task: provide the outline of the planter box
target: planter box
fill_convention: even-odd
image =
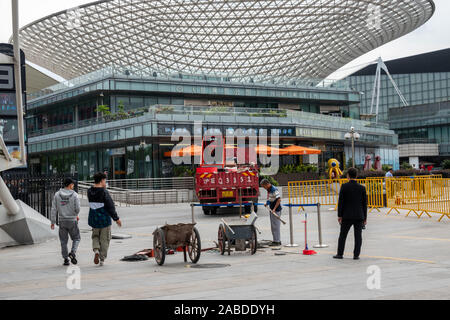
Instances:
[[[295,181],[316,180],[320,180],[320,176],[319,173],[307,172],[304,172],[300,173],[288,173],[290,174],[279,173],[273,176],[272,176],[279,184],[279,186],[287,186],[288,182]]]

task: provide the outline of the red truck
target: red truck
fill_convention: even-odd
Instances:
[[[218,207],[231,207],[241,203],[243,204],[254,203],[258,202],[259,190],[259,175],[258,168],[253,164],[235,164],[235,160],[230,161],[226,161],[225,156],[227,148],[234,148],[233,154],[235,159],[237,154],[237,147],[225,147],[222,141],[223,153],[222,163],[218,164],[205,164],[202,153],[200,166],[196,169],[195,184],[196,194],[201,204],[214,204],[217,206],[202,206],[205,215],[216,214]],[[250,205],[243,206],[245,213],[250,213],[251,209]],[[203,139],[202,151],[207,147],[208,139]],[[257,206],[255,206],[255,211],[257,210]]]

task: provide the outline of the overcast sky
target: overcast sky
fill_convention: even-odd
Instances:
[[[364,55],[353,61],[336,73],[331,75],[329,78],[336,79],[357,70],[361,65],[374,60],[380,56],[385,60],[389,60],[450,47],[450,0],[434,0],[436,7],[436,11],[433,17],[423,26],[409,34],[401,38],[391,42]],[[93,0],[19,0],[20,12],[20,26],[23,26],[47,15],[63,10],[75,7],[86,3],[93,2]],[[0,0],[0,12],[2,15],[2,20],[0,20],[0,42],[8,42],[11,35],[11,21],[10,17],[7,13],[11,11],[11,0]]]

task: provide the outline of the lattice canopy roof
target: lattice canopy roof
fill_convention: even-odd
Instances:
[[[433,0],[171,0],[103,0],[49,16],[33,23],[21,29],[22,47],[29,60],[67,79],[73,78],[111,65],[132,67],[139,70],[167,74],[177,73],[212,74],[244,79],[253,78],[263,79],[323,78],[360,55],[410,32],[425,23],[435,13]]]

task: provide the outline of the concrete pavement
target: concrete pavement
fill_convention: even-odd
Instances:
[[[0,249],[0,299],[219,299],[450,299],[450,252],[449,219],[438,224],[437,217],[419,219],[409,216],[386,215],[387,210],[370,213],[368,226],[363,235],[363,249],[360,261],[352,260],[353,234],[350,230],[344,261],[331,259],[336,250],[339,229],[335,211],[328,211],[329,207],[322,207],[323,242],[329,244],[329,248],[317,249],[318,255],[306,256],[298,254],[304,245],[303,214],[294,211],[295,242],[301,244],[299,248],[282,248],[283,255],[275,255],[276,251],[265,247],[252,257],[249,252],[232,252],[231,256],[222,256],[216,251],[203,252],[199,264],[226,264],[221,268],[196,268],[184,263],[182,254],[167,257],[165,266],[158,266],[153,259],[140,262],[122,262],[121,258],[152,246],[152,233],[155,228],[166,223],[190,222],[191,212],[188,203],[139,207],[117,208],[124,224],[122,229],[114,225],[113,232],[133,235],[131,239],[112,240],[109,256],[104,267],[94,266],[91,248],[90,231],[87,225],[87,208],[82,209],[80,225],[82,236],[78,257],[80,270],[81,289],[70,290],[67,286],[68,268],[62,266],[59,241],[50,241],[44,244]],[[203,248],[214,247],[221,218],[231,221],[237,218],[236,213],[223,212],[216,216],[204,216],[199,207],[195,214],[202,241]],[[309,247],[318,243],[315,208],[308,208]],[[258,239],[271,239],[269,217],[266,211],[260,210],[257,225],[262,232]],[[282,229],[283,243],[289,243],[289,228],[286,224]],[[377,283],[374,278],[379,270],[381,289],[371,289],[367,288]],[[288,211],[286,207],[283,211],[284,218],[288,221]]]

